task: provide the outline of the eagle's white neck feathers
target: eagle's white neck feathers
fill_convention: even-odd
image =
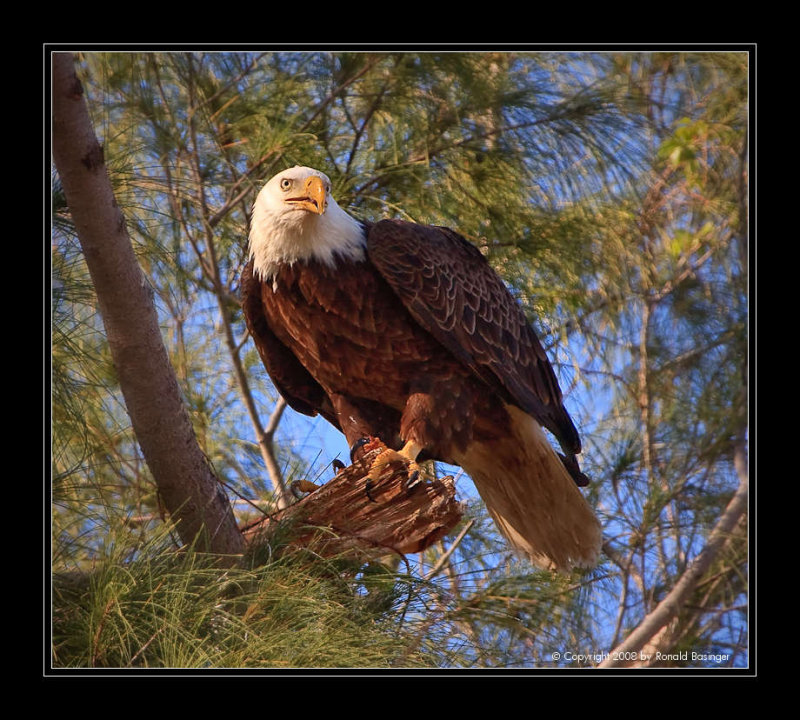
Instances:
[[[336,264],[337,259],[354,262],[362,261],[365,256],[365,236],[361,224],[338,206],[333,198],[326,192],[327,205],[322,215],[297,208],[286,202],[286,192],[282,189],[281,182],[301,183],[312,175],[321,178],[329,189],[330,182],[323,173],[304,167],[294,167],[275,176],[262,188],[254,204],[249,238],[250,256],[254,261],[254,274],[264,280],[272,279],[282,265],[315,260],[331,267]]]

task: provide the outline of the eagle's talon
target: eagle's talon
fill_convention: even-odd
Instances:
[[[353,444],[350,449],[350,454],[351,464],[356,462],[361,457],[361,453],[357,459],[355,454],[362,450],[362,448],[370,442],[372,438],[366,437],[362,437]]]
[[[416,487],[424,482],[422,468],[417,464],[416,459],[422,449],[422,447],[413,442],[408,442],[399,452],[385,446],[372,463],[369,473],[369,481],[377,481],[386,466],[394,462],[401,463],[407,468],[407,476],[403,482],[403,486],[407,493],[411,493]]]
[[[372,496],[371,491],[373,486],[373,482],[368,478],[365,484],[365,493],[370,502],[377,503],[377,500]]]
[[[420,468],[412,464],[408,477],[404,483],[406,492],[409,494],[413,493],[419,486],[425,484],[425,482]]]

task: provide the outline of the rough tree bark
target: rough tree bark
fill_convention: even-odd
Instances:
[[[196,439],[190,419],[181,398],[179,386],[162,340],[152,293],[136,259],[122,212],[117,206],[104,161],[103,152],[95,136],[71,53],[54,53],[52,68],[53,156],[96,294],[116,372],[136,436],[165,506],[175,522],[181,541],[204,551],[222,554],[241,554],[245,543],[234,518],[232,509]]]
[[[339,472],[330,482],[314,489],[312,493],[293,505],[243,529],[247,543],[266,542],[277,528],[292,524],[291,545],[312,546],[315,551],[326,556],[354,553],[364,559],[395,553],[403,555],[422,551],[446,535],[462,519],[462,506],[456,501],[453,477],[449,477],[407,486],[407,469],[401,465],[389,464],[375,481],[368,480],[368,470],[380,450],[380,443],[373,440],[360,460]]]

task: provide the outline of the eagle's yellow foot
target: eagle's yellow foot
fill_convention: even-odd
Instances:
[[[321,487],[309,481],[302,479],[291,483],[290,488],[292,492],[297,499],[301,499],[302,494],[313,492]]]
[[[406,482],[406,488],[409,492],[421,481],[422,469],[416,460],[423,447],[409,440],[399,452],[385,447],[374,460],[368,475],[370,481],[377,481],[386,465],[396,462],[402,463],[408,467],[408,478]]]

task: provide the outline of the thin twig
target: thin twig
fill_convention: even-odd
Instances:
[[[430,572],[425,577],[425,581],[430,580],[438,574],[449,560],[455,550],[475,523],[475,519],[471,519],[464,527],[456,538],[446,552],[442,554]]]

